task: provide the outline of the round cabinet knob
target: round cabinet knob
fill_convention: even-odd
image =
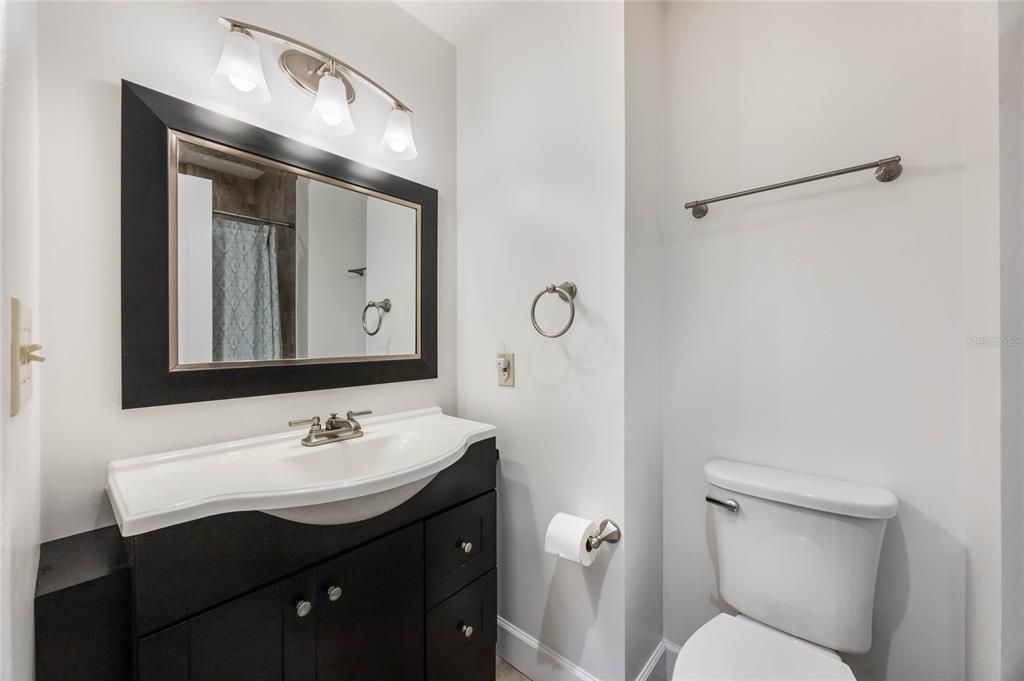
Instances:
[[[301,600],[296,603],[296,612],[299,618],[303,618],[310,614],[312,609],[312,605],[309,601]]]
[[[466,638],[472,637],[474,630],[472,626],[466,624],[462,624],[460,628]]]
[[[468,541],[462,541],[459,545],[463,552],[467,554],[471,553],[473,549],[473,544]]]
[[[326,591],[328,597],[331,602],[335,602],[339,600],[342,595],[342,591],[341,587],[335,586],[329,586]]]

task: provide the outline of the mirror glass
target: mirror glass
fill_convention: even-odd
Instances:
[[[420,206],[177,132],[171,139],[175,199],[172,203],[171,363],[174,370],[209,368],[228,363],[251,365],[328,362],[419,357],[419,264]]]

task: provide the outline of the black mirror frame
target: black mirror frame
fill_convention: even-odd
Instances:
[[[122,409],[437,378],[437,190],[242,122],[127,81],[122,81],[121,180],[121,267]],[[415,359],[357,361],[253,367],[233,367],[188,371],[170,371],[169,324],[169,261],[168,130],[179,131],[421,205],[420,357]]]

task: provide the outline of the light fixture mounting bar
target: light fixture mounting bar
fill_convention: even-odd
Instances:
[[[238,29],[263,36],[274,41],[294,48],[326,63],[334,63],[344,74],[358,79],[379,95],[390,102],[394,108],[411,113],[413,111],[394,95],[371,78],[342,60],[326,52],[301,41],[281,33],[245,22],[225,17],[219,17],[218,21],[226,27],[233,30]]]
[[[320,78],[332,71],[345,85],[347,99],[350,104],[355,101],[356,93],[349,77],[338,68],[331,69],[330,62],[324,62],[321,58],[296,49],[286,49],[281,53],[278,64],[295,85],[315,98],[318,93]]]

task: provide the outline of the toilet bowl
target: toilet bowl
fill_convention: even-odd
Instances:
[[[762,681],[856,681],[853,673],[836,652],[787,634],[740,615],[736,616],[721,614],[709,621],[690,637],[679,653],[671,681],[757,680]]]
[[[893,493],[882,488],[741,463],[721,460],[706,463],[704,471],[708,486],[706,495],[713,534],[711,541],[720,597],[739,615],[719,614],[703,625],[684,643],[673,670],[672,680],[789,681],[855,681],[855,677],[838,653],[863,653],[870,649],[872,616],[877,568],[886,521],[896,514],[898,501]]]

